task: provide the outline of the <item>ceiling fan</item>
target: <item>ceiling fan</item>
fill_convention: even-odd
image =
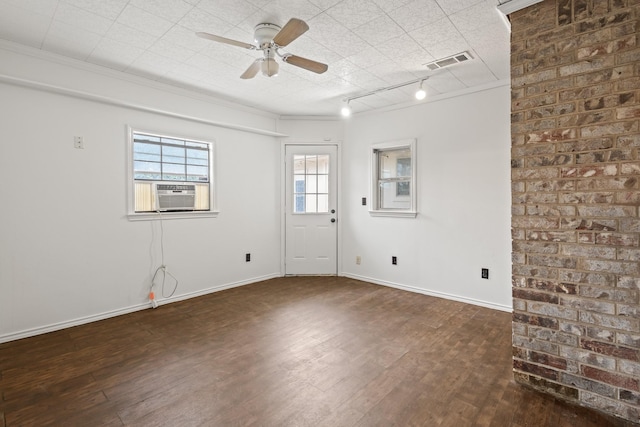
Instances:
[[[196,35],[203,38],[251,50],[258,50],[263,52],[263,58],[256,59],[240,77],[244,79],[254,78],[260,69],[264,75],[269,77],[277,75],[279,66],[275,59],[276,54],[284,62],[320,74],[328,70],[328,65],[288,53],[280,53],[279,49],[286,46],[306,32],[309,28],[308,24],[302,20],[293,17],[282,27],[269,23],[262,23],[255,26],[254,37],[255,45],[203,32],[197,32]]]

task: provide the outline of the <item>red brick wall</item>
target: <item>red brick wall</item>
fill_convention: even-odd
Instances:
[[[640,421],[640,190],[640,39],[640,0],[547,0],[511,14],[512,29],[512,225],[513,247],[513,364],[516,380],[539,389],[636,422]]]

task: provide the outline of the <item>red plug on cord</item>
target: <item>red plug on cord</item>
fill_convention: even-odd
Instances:
[[[149,298],[152,304],[153,308],[157,308],[158,306],[158,305],[155,299],[155,295],[153,291],[152,290],[149,294]]]

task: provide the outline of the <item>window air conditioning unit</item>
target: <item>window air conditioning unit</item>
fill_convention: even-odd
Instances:
[[[156,183],[157,207],[157,211],[193,211],[195,208],[195,185],[191,184],[172,184]]]

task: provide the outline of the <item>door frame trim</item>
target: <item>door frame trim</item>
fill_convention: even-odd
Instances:
[[[337,150],[337,166],[336,173],[337,185],[336,209],[338,213],[337,219],[336,254],[336,276],[341,276],[342,272],[342,215],[341,210],[343,205],[342,200],[341,182],[342,178],[341,168],[342,162],[342,146],[341,141],[333,142],[286,142],[282,141],[280,149],[280,233],[281,237],[280,272],[280,276],[285,276],[286,272],[285,264],[286,258],[286,208],[285,204],[286,200],[286,150],[287,146],[335,146]]]

